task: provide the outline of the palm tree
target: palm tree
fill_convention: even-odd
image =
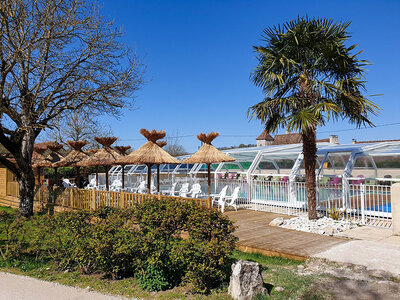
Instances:
[[[374,103],[364,97],[361,92],[365,89],[363,78],[365,71],[363,67],[369,63],[357,57],[360,52],[351,54],[356,45],[348,47],[344,44],[350,36],[347,30],[351,22],[337,23],[330,19],[299,17],[297,19],[278,26],[266,28],[263,36],[266,46],[259,46],[253,47],[257,54],[258,64],[250,77],[256,86],[261,87],[266,96],[263,101],[249,108],[248,115],[261,121],[268,132],[273,132],[281,128],[287,128],[287,130],[300,132],[302,136],[306,179],[306,186],[308,195],[309,219],[317,219],[316,206],[316,180],[315,176],[316,156],[316,128],[323,125],[330,120],[346,119],[357,126],[374,126],[369,118],[371,114],[377,114],[379,107]]]

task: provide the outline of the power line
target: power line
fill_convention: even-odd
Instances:
[[[372,127],[358,128],[354,128],[337,130],[321,131],[317,132],[318,134],[323,133],[333,133],[350,131],[359,130],[365,130],[377,128],[381,127],[385,127],[397,125],[400,125],[400,121],[395,123],[382,124]],[[253,135],[220,135],[220,137],[233,138],[250,138],[255,136]],[[167,138],[184,138],[195,137],[198,135],[196,134],[191,134],[193,135],[172,136],[167,136]],[[134,139],[121,139],[118,141],[142,141],[147,140],[144,138],[138,138]]]

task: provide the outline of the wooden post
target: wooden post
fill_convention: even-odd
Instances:
[[[151,164],[147,164],[148,170],[147,186],[147,193],[150,194],[151,194],[151,166],[152,166]]]
[[[92,210],[95,210],[96,208],[96,191],[94,188],[92,191],[91,200],[92,204],[91,206]]]
[[[80,187],[80,167],[76,166],[76,171],[77,175],[76,180],[76,185],[79,189]]]
[[[37,167],[38,181],[38,186],[40,187],[41,186],[40,175],[40,169],[42,168],[38,167]]]
[[[72,207],[73,205],[73,188],[68,188],[70,193],[69,198],[69,205],[67,206]]]
[[[106,178],[106,190],[109,191],[109,176],[108,172],[109,170],[109,166],[105,166]]]
[[[58,167],[54,167],[54,172],[55,170],[54,177],[54,185],[58,186],[59,182],[58,184]]]
[[[96,176],[96,187],[100,186],[99,185],[98,174],[98,167],[96,164],[95,168]]]
[[[124,209],[125,207],[125,193],[123,190],[120,192],[119,207],[120,209]]]
[[[124,184],[125,178],[124,169],[125,165],[121,165],[122,167],[122,189],[124,189]]]
[[[161,195],[160,192],[157,196],[158,200],[161,200]]]
[[[160,175],[160,166],[161,165],[157,164],[157,191],[159,194],[160,190],[160,177],[159,179]]]
[[[210,197],[211,193],[211,183],[210,168],[210,164],[207,164],[208,168],[208,194]]]

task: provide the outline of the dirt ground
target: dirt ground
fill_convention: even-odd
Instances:
[[[321,291],[325,298],[330,299],[361,299],[365,300],[390,299],[400,299],[400,278],[388,272],[377,270],[368,270],[363,266],[341,263],[334,263],[319,259],[312,259],[307,262],[305,266],[298,266],[298,275],[320,274],[319,279],[313,283],[315,289]]]

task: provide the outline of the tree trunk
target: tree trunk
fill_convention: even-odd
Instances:
[[[33,205],[35,185],[35,179],[33,170],[31,168],[27,168],[24,173],[20,175],[18,179],[19,187],[19,210],[22,215],[26,217],[29,217],[33,215]]]
[[[303,144],[304,163],[305,167],[306,185],[308,201],[308,216],[310,220],[316,219],[317,217],[316,204],[317,200],[316,195],[316,178],[315,174],[316,160],[317,147],[316,146],[316,134],[315,130],[311,130],[306,133],[302,134]]]
[[[37,135],[33,130],[27,130],[24,135],[21,142],[19,149],[13,153],[16,163],[16,170],[12,170],[15,174],[17,178],[19,185],[19,210],[22,215],[26,217],[29,217],[33,215],[33,205],[35,190],[35,180],[34,171],[32,167],[32,156],[34,147],[34,143]]]

